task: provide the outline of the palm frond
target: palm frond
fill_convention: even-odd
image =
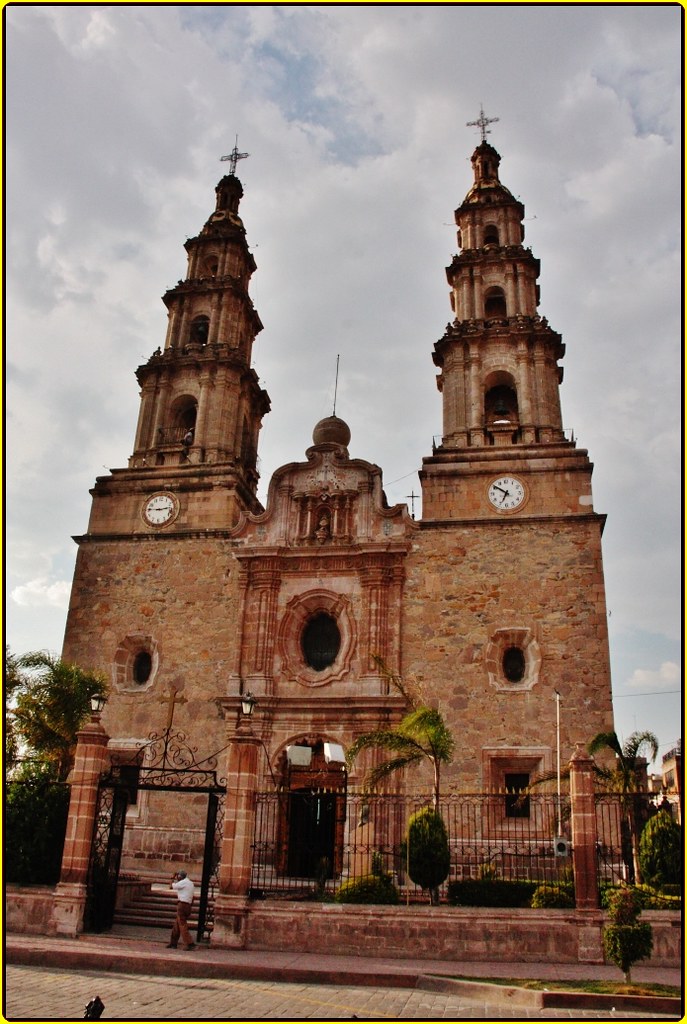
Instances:
[[[377,784],[388,776],[396,772],[421,762],[423,755],[419,752],[409,752],[405,755],[400,755],[373,766],[366,771],[363,781],[363,785],[366,790],[370,790],[375,788]]]
[[[363,750],[374,748],[380,748],[388,750],[413,751],[420,756],[426,753],[414,738],[393,730],[377,730],[358,737],[347,751],[346,762],[350,768],[359,753]]]
[[[623,752],[617,734],[613,731],[609,732],[603,732],[595,735],[589,743],[587,748],[589,753],[593,754],[603,749],[607,749],[613,751],[618,757],[623,758]]]

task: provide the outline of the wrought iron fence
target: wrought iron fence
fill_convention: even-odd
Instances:
[[[638,863],[639,840],[644,826],[655,809],[652,805],[652,795],[647,793],[622,794],[618,793],[597,794],[596,803],[597,856],[599,885],[635,882]]]
[[[390,874],[406,898],[427,900],[408,876],[404,855],[404,841],[410,815],[431,803],[431,797],[396,794],[369,794],[322,789],[305,792],[258,793],[251,881],[251,896],[296,898],[334,892],[344,881],[381,870]],[[439,808],[449,836],[450,870],[443,889],[449,881],[487,877],[531,881],[553,885],[570,876],[570,857],[557,855],[555,842],[560,826],[565,837],[569,815],[569,799],[563,795],[559,804],[553,794],[531,794],[519,799],[508,793],[450,795],[443,799]]]

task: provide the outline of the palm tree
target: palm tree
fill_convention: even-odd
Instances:
[[[626,861],[632,881],[641,882],[638,849],[639,834],[643,823],[637,794],[643,792],[642,777],[644,766],[644,752],[648,761],[654,760],[657,755],[659,746],[657,737],[650,731],[638,731],[631,734],[623,745],[615,732],[598,733],[588,744],[588,750],[591,755],[603,750],[610,751],[615,755],[615,763],[613,767],[596,766],[596,775],[606,786],[609,791],[619,793],[623,812],[623,824],[628,847]]]
[[[358,737],[347,751],[346,759],[349,769],[362,749],[380,748],[395,755],[369,768],[364,777],[365,789],[373,789],[384,777],[427,760],[431,763],[433,770],[433,808],[438,810],[440,790],[441,765],[451,763],[454,747],[454,740],[440,712],[421,703],[419,692],[414,692],[397,676],[390,671],[379,657],[375,656],[375,661],[394,687],[403,695],[410,708],[396,728],[375,730]]]
[[[9,715],[14,735],[27,752],[52,767],[58,780],[65,780],[73,764],[78,732],[91,712],[90,699],[94,694],[107,694],[107,682],[103,673],[85,670],[76,665],[65,662],[46,651],[37,651],[12,659],[10,666],[17,673]]]

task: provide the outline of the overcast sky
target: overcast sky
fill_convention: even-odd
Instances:
[[[258,267],[250,291],[265,327],[254,347],[254,365],[273,402],[261,435],[261,498],[276,467],[304,457],[316,421],[332,411],[336,358],[341,354],[337,411],[352,427],[351,455],[380,464],[391,504],[419,491],[417,471],[443,425],[431,351],[451,317],[445,269],[457,249],[453,213],[472,183],[470,157],[480,134],[465,124],[484,112],[496,118],[488,140],[501,152],[501,181],[526,204],[526,243],[541,261],[541,312],[565,341],[563,420],[593,461],[595,510],[608,514],[604,550],[617,730],[623,739],[636,729],[655,731],[664,754],[680,736],[681,682],[681,8],[677,5],[292,5],[34,5],[6,7],[7,298],[7,640],[14,652],[61,648],[76,547],[70,536],[85,532],[95,476],[128,463],[139,406],[134,370],[165,340],[166,311],[159,297],[187,273],[183,240],[197,233],[214,207],[214,187],[228,167],[218,160],[235,146],[251,155],[237,167],[246,192],[240,210]]]

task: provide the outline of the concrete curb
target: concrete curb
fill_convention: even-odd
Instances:
[[[467,998],[483,999],[490,1004],[505,1003],[509,1005],[535,1009],[551,1008],[592,1010],[596,1009],[625,1011],[630,1010],[640,1010],[644,1013],[682,1017],[682,1002],[681,998],[665,996],[617,995],[556,990],[527,989],[471,980],[467,981],[439,976],[426,975],[419,978],[418,988],[444,992],[458,990]]]

